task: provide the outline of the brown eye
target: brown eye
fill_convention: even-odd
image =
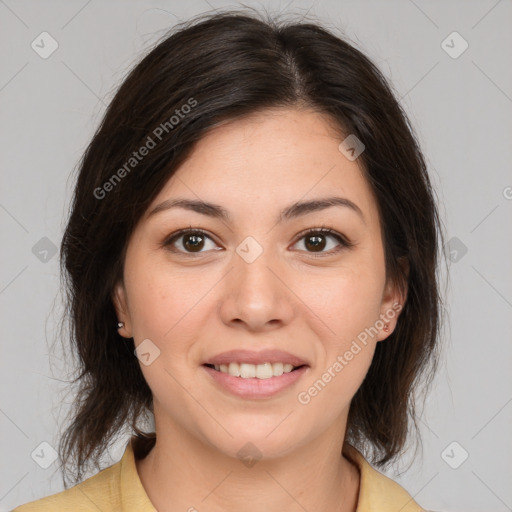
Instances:
[[[344,236],[328,228],[317,228],[309,230],[303,234],[299,241],[304,241],[305,252],[315,256],[328,256],[341,250],[354,246]],[[189,254],[199,254],[213,250],[217,247],[213,239],[202,230],[188,228],[172,234],[162,245],[174,253]],[[208,241],[213,245],[208,248]]]
[[[183,230],[173,235],[163,243],[164,245],[174,252],[191,253],[202,253],[208,240],[213,241],[206,233],[200,230]]]
[[[187,234],[183,236],[184,243],[183,241],[183,246],[188,250],[196,251],[200,251],[204,246],[204,241],[205,243],[204,237],[200,234]]]
[[[319,256],[328,255],[337,252],[343,248],[352,246],[352,244],[341,235],[328,228],[323,228],[321,229],[313,229],[309,230],[303,235],[299,241],[304,240],[304,245],[306,249],[306,252],[314,253],[318,253]],[[327,241],[330,239],[334,239],[337,243],[332,244]]]
[[[325,248],[326,244],[326,236],[323,234],[319,236],[318,234],[314,235],[309,235],[305,237],[305,246],[309,249],[311,249],[315,252],[321,252]]]

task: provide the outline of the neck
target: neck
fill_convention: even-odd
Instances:
[[[278,511],[303,512],[307,510],[323,510],[327,512],[356,512],[359,490],[359,472],[356,466],[342,455],[343,436],[339,436],[339,424],[335,423],[329,432],[281,457],[270,459],[263,458],[253,463],[244,464],[241,460],[227,456],[173,423],[157,429],[158,435],[154,446],[146,457],[136,461],[138,474],[149,498],[159,512],[188,511],[192,512],[205,510],[216,512],[228,510],[261,511],[263,504],[266,511]]]

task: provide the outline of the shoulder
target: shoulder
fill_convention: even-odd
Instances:
[[[19,506],[11,512],[57,512],[61,511],[86,512],[98,512],[98,510],[115,510],[119,509],[120,494],[120,471],[121,461],[94,475],[73,487],[52,495]]]
[[[16,508],[11,512],[91,512],[121,510],[128,512],[156,512],[146,493],[138,476],[135,459],[143,455],[148,448],[151,438],[143,439],[133,436],[127,444],[121,460],[71,488],[44,498],[30,502]]]
[[[426,512],[413,498],[405,489],[393,480],[372,467],[358,450],[345,442],[343,452],[358,468],[360,472],[360,479],[359,500],[356,512],[396,512],[398,509],[401,512]]]

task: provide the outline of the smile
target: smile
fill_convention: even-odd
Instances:
[[[262,399],[271,397],[293,386],[309,369],[309,365],[294,366],[289,363],[265,363],[256,365],[252,364],[231,362],[233,363],[220,365],[206,364],[202,366],[211,378],[214,385],[224,392],[246,399]]]
[[[299,367],[291,364],[278,362],[274,363],[267,362],[267,363],[260,364],[242,363],[232,362],[228,364],[212,365],[208,365],[216,370],[230,375],[236,377],[240,377],[245,379],[250,378],[267,379],[280,376],[284,373],[288,373]]]

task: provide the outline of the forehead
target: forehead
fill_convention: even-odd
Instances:
[[[376,216],[375,200],[358,161],[350,161],[339,151],[338,146],[346,137],[327,116],[308,110],[276,108],[262,111],[240,118],[221,123],[210,130],[196,145],[189,157],[172,176],[154,200],[148,211],[161,202],[175,196],[224,204],[229,211],[268,211],[296,201],[336,195],[344,197],[356,203],[366,216],[372,218]]]

